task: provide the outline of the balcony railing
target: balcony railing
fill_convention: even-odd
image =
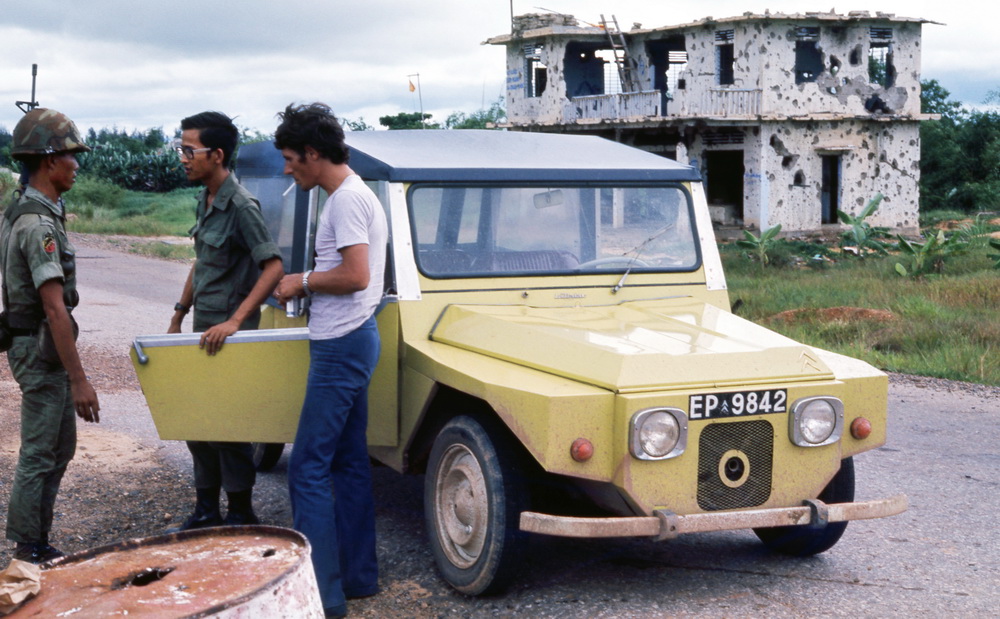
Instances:
[[[707,90],[697,99],[693,100],[689,99],[680,114],[700,116],[756,116],[760,114],[762,93],[761,89],[727,89],[720,88]]]
[[[621,119],[639,117],[678,116],[756,116],[760,114],[762,94],[761,89],[744,89],[718,88],[705,91],[700,96],[692,97],[681,94],[676,101],[669,100],[659,91],[645,91],[637,93],[598,95],[574,97],[566,109],[565,122],[588,119]]]
[[[620,119],[632,117],[653,116],[660,116],[661,92],[653,90],[636,93],[625,93],[574,97],[567,109],[567,121],[586,119]]]

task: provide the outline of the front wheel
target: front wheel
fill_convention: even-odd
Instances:
[[[811,556],[828,550],[838,542],[847,527],[847,521],[829,523],[818,530],[805,525],[781,527],[759,528],[754,529],[755,533],[768,549],[778,553],[801,557]],[[817,498],[825,503],[841,503],[854,501],[855,479],[853,457],[842,460],[840,469]]]
[[[520,512],[528,506],[527,489],[516,461],[516,447],[509,444],[501,432],[471,417],[459,416],[447,423],[434,441],[425,478],[424,507],[432,550],[438,567],[446,581],[458,591],[471,595],[497,592],[509,583],[520,564],[525,550],[527,535],[519,529]]]

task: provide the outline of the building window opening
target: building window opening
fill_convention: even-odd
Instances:
[[[870,32],[871,39],[869,49],[868,66],[869,82],[886,88],[892,87],[895,82],[896,72],[893,62],[892,28],[871,27]]]
[[[688,55],[687,51],[670,51],[668,54],[668,67],[666,71],[666,79],[668,91],[684,90],[684,80],[679,76],[687,69]]]
[[[541,46],[529,45],[524,48],[525,57],[526,90],[525,97],[540,97],[545,90],[547,83],[547,68],[541,61],[541,56],[542,50]]]
[[[820,32],[818,27],[798,27],[795,31],[796,35],[795,52],[795,83],[800,84],[808,82],[815,82],[823,69],[823,61],[819,43]]]
[[[604,81],[605,61],[597,55],[600,50],[599,45],[576,42],[568,42],[563,65],[564,71],[564,80],[567,98],[600,95],[605,94]]]
[[[734,72],[735,59],[734,46],[734,30],[729,30],[717,31],[715,35],[716,49],[716,72],[719,85],[731,85],[735,83]]]
[[[595,52],[595,56],[603,61],[603,82],[604,94],[620,94],[622,91],[621,79],[617,62],[615,56],[614,51],[610,49],[603,49]]]

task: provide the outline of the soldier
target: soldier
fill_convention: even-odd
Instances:
[[[194,306],[194,332],[203,332],[200,341],[207,354],[214,355],[222,346],[226,338],[241,329],[256,329],[260,319],[260,306],[275,288],[283,273],[281,255],[266,226],[257,199],[238,183],[229,170],[229,163],[238,143],[239,132],[229,117],[219,112],[204,112],[181,120],[182,137],[176,149],[189,180],[203,184],[205,189],[198,195],[197,222],[191,233],[195,240],[196,259],[174,310],[168,333],[179,333],[184,316]],[[196,497],[195,511],[176,531],[213,526],[255,524],[259,521],[252,508],[252,490],[256,479],[250,443],[189,441],[187,445],[193,456]],[[227,492],[228,508],[225,520],[221,517],[219,505],[221,488]]]
[[[51,109],[37,108],[25,114],[13,131],[12,156],[21,161],[30,178],[18,199],[8,207],[0,224],[0,269],[3,275],[3,300],[12,341],[7,354],[11,371],[22,392],[21,413],[21,447],[8,509],[6,538],[17,543],[14,559],[43,564],[64,554],[49,544],[54,504],[62,477],[76,449],[76,415],[89,422],[99,422],[100,407],[97,395],[82,366],[75,341],[78,328],[70,313],[80,300],[76,289],[75,252],[67,237],[64,225],[65,210],[61,196],[72,188],[79,165],[74,154],[89,151],[71,119]]]

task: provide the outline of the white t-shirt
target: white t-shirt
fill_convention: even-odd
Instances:
[[[387,241],[387,225],[384,211],[376,196],[358,175],[349,175],[328,198],[318,224],[316,236],[316,259],[314,269],[319,272],[330,270],[342,264],[341,248],[367,243],[370,278],[368,287],[364,290],[344,295],[316,293],[311,299],[309,326],[310,339],[327,339],[341,337],[355,330],[374,313],[382,297]]]

